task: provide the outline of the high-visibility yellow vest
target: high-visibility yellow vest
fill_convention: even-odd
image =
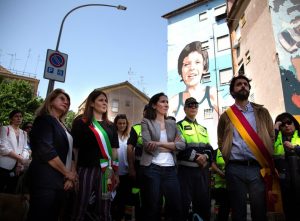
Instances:
[[[207,144],[209,143],[209,138],[208,133],[206,128],[195,122],[189,122],[186,120],[184,120],[177,123],[179,129],[186,142],[188,148],[189,146],[191,147],[195,146],[200,143]]]
[[[137,124],[133,126],[133,128],[135,131],[137,135],[137,146],[142,146],[143,141],[142,140],[142,132],[141,134],[142,129],[141,124]]]
[[[214,176],[214,187],[217,188],[226,188],[226,183],[224,178],[219,175],[220,174],[215,173]],[[219,169],[223,171],[224,173],[225,169],[225,162],[222,156],[222,154],[220,150],[218,148],[216,156],[216,163]]]
[[[274,154],[272,154],[276,157],[283,156],[285,155],[285,152],[282,139],[282,135],[281,130],[278,134],[277,139],[275,142],[274,147]],[[300,138],[298,134],[298,132],[296,129],[291,140],[291,143],[294,145],[300,145]]]

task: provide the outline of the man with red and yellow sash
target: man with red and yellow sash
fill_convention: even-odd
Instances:
[[[251,87],[249,79],[243,75],[232,78],[230,85],[230,92],[236,103],[226,110],[220,117],[218,125],[218,145],[226,163],[225,173],[226,183],[229,193],[230,202],[232,210],[232,221],[246,221],[247,217],[247,194],[249,197],[252,221],[262,221],[267,220],[267,211],[282,213],[281,197],[278,180],[278,176],[272,159],[274,136],[273,121],[267,109],[262,106],[248,101]]]

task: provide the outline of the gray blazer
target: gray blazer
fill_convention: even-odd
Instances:
[[[144,118],[141,123],[142,128],[143,150],[140,162],[140,164],[144,166],[148,166],[151,164],[153,156],[157,156],[159,154],[159,150],[157,149],[156,151],[149,153],[151,152],[146,151],[144,147],[146,146],[149,141],[159,141],[160,139],[160,132],[161,134],[160,124],[154,120],[150,120],[146,118]],[[165,124],[168,142],[173,142],[177,136],[181,137],[181,141],[177,142],[175,142],[175,146],[177,150],[181,150],[185,149],[185,143],[183,140],[174,120],[165,120]],[[174,159],[174,162],[176,162],[176,159],[174,151],[172,154]]]

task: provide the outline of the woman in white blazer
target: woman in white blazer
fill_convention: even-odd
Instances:
[[[175,151],[185,149],[185,144],[181,138],[180,133],[177,128],[175,120],[166,120],[166,116],[169,107],[168,98],[164,93],[158,93],[151,98],[149,102],[149,106],[146,110],[142,124],[143,151],[140,163],[141,164],[142,180],[142,204],[144,217],[143,218],[144,221],[155,221],[160,220],[160,205],[161,197],[164,196],[165,200],[165,209],[167,212],[168,220],[176,221],[174,220],[182,221],[181,216],[181,204],[180,189],[175,166]]]
[[[17,110],[13,110],[9,115],[10,125],[6,126],[2,126],[0,130],[0,192],[14,193],[16,189],[18,178],[23,169],[25,164],[29,161],[29,155],[26,149],[27,145],[27,136],[26,132],[19,128],[22,123],[23,116],[21,111]]]

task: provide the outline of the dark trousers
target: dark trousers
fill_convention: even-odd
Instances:
[[[218,207],[217,221],[227,221],[229,216],[230,210],[230,204],[229,199],[228,192],[226,188],[214,188],[212,191],[213,198],[216,200],[216,204]]]
[[[190,205],[192,202],[192,207],[193,213],[197,213],[204,221],[210,221],[210,197],[209,174],[208,168],[202,169],[198,167],[190,167],[179,165],[178,170],[178,176],[180,184],[182,200],[183,216],[183,220],[187,220],[189,213]]]
[[[64,200],[64,190],[48,189],[38,188],[34,188],[30,193],[30,207],[29,209],[27,221],[41,221],[39,220],[48,221],[55,221],[59,218]]]
[[[126,216],[125,211],[125,207],[132,203],[131,202],[131,185],[129,176],[128,175],[120,175],[119,177],[120,181],[119,186],[118,186],[116,191],[116,195],[112,202],[111,207],[111,212],[113,220],[120,221],[125,217],[125,220],[129,220]]]
[[[0,168],[0,192],[5,193],[16,193],[16,189],[19,177],[15,175],[14,169],[10,170],[4,169],[5,168]]]
[[[246,221],[247,217],[247,193],[249,195],[251,214],[252,221],[267,221],[266,211],[266,204],[265,185],[262,177],[260,171],[259,165],[250,165],[250,166],[231,163],[228,163],[226,167],[226,173],[225,175],[226,183],[229,195],[229,198],[232,210],[232,221]]]
[[[162,194],[165,198],[165,204],[168,209],[168,211],[172,211],[169,218],[170,221],[182,221],[181,212],[181,201],[179,184],[177,176],[175,166],[167,167],[162,167],[154,164],[150,164],[150,166],[141,166],[142,176],[142,208],[143,214],[142,221],[156,221],[160,220],[160,201]]]

